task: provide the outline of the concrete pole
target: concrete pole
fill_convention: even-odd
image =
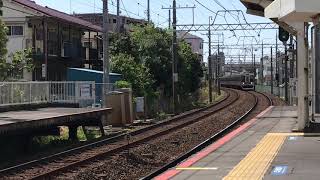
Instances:
[[[289,101],[288,92],[288,80],[289,82],[288,75],[288,54],[287,45],[285,42],[285,61],[284,59],[285,67],[285,100],[288,104]]]
[[[276,73],[277,89],[277,93],[278,97],[281,97],[280,88],[280,74],[281,74],[281,77],[282,79],[282,73],[281,73],[280,72],[280,64],[278,54],[278,31],[276,34],[276,48],[275,53],[276,69]]]
[[[178,82],[177,63],[177,59],[178,55],[177,48],[178,44],[177,43],[177,29],[176,31],[177,25],[176,9],[176,0],[173,0],[173,24],[172,22],[173,31],[172,50],[172,82],[173,100],[173,113],[176,114],[177,112],[178,99],[177,96],[177,89],[176,87]]]
[[[211,22],[211,18],[213,17],[209,17],[209,30],[208,34],[209,42],[209,50],[208,65],[209,76],[208,78],[209,94],[209,101],[211,104],[213,100],[212,97],[212,63],[211,54],[212,56],[211,47],[211,27],[210,29]]]
[[[264,82],[264,75],[263,77],[264,71],[264,45],[262,40],[262,53],[261,51],[262,55],[261,62],[259,63],[261,63],[260,67],[261,65],[260,70],[261,68],[260,73],[260,81],[262,85]]]
[[[273,75],[273,49],[271,45],[271,94],[274,94],[273,89],[273,78],[274,80]]]
[[[109,79],[109,51],[108,53],[109,45],[109,37],[108,30],[109,32],[108,25],[109,20],[108,9],[108,0],[103,0],[103,73],[103,91],[102,89],[103,97],[102,95],[103,101],[103,107],[107,107],[107,98]]]
[[[116,32],[119,33],[120,33],[120,23],[121,25],[120,20],[121,22],[120,17],[120,0],[117,0],[117,19],[116,28],[117,28]]]
[[[298,86],[297,84],[298,90],[298,130],[301,131],[305,129],[309,116],[308,94],[308,40],[306,37],[306,26],[303,22],[296,26],[298,31],[297,36],[297,43],[298,41],[297,50],[298,58],[297,62],[298,74]]]
[[[151,20],[150,15],[150,0],[147,0],[147,18],[149,24]]]
[[[169,29],[171,29],[171,22],[172,24],[171,19],[171,10],[170,8],[168,13],[170,14],[168,14],[169,20],[168,18],[169,24]]]

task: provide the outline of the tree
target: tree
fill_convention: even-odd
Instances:
[[[133,90],[139,92],[136,94],[162,94],[161,98],[169,100],[172,95],[172,54],[171,50],[172,40],[172,33],[166,30],[154,27],[154,25],[149,25],[145,26],[133,26],[130,33],[124,34],[117,34],[111,38],[111,51],[112,71],[124,74],[125,80],[132,84]],[[189,45],[182,41],[179,45],[178,67],[179,75],[178,91],[181,98],[188,96],[198,90],[200,86],[200,82],[203,75],[201,64],[198,58],[192,51]],[[148,87],[147,89],[143,89],[143,87]],[[138,84],[140,83],[145,85]]]
[[[149,70],[142,65],[144,64],[140,64],[135,62],[133,57],[129,55],[121,53],[117,55],[111,56],[111,68],[112,72],[117,73],[119,73],[123,75],[123,79],[131,84],[133,91],[134,95],[137,96],[144,96],[149,95],[153,82],[151,75],[148,71]]]
[[[7,29],[1,19],[0,20],[0,79],[4,79],[2,75],[3,74],[5,69],[7,68],[6,57],[7,52],[6,45],[8,40],[6,35],[7,33]]]
[[[31,49],[27,49],[20,51],[17,52],[9,56],[7,56],[7,51],[6,47],[8,39],[7,38],[7,30],[8,30],[4,24],[0,18],[0,80],[3,81],[7,80],[11,77],[15,79],[20,79],[24,69],[30,72],[34,69],[34,66],[33,61],[31,57],[31,53],[32,53]]]

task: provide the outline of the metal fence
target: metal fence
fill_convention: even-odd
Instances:
[[[289,100],[290,105],[296,105],[297,103],[297,80],[295,79],[290,79],[288,86],[288,90]],[[274,86],[273,89],[273,94],[279,97],[284,99],[285,97],[285,88],[283,87],[278,87]],[[256,85],[256,91],[261,92],[267,93],[271,94],[271,86],[261,85]]]
[[[17,105],[32,104],[47,103],[51,103],[78,104],[82,107],[91,105],[96,103],[96,90],[94,82],[0,82],[0,106]]]

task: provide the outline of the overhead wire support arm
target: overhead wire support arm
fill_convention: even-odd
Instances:
[[[193,25],[195,22],[195,15],[194,10],[196,7],[196,5],[191,6],[185,5],[187,6],[177,6],[176,9],[192,9],[193,19]],[[169,10],[169,11],[173,10],[173,7],[171,6],[167,7],[162,7],[163,10]]]
[[[274,23],[250,23],[246,24],[212,24],[210,27],[212,31],[231,31],[250,30],[263,30],[278,29],[278,25]],[[183,31],[187,30],[192,31],[206,31],[206,33],[209,29],[209,25],[207,24],[177,24],[177,26],[178,30]]]

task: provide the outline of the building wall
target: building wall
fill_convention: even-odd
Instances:
[[[41,64],[44,64],[43,32],[43,25],[42,20],[43,14],[17,4],[9,0],[4,0],[3,16],[2,19],[6,26],[23,26],[23,35],[16,35],[8,36],[8,41],[7,45],[8,53],[8,63],[11,59],[10,56],[14,53],[28,48],[34,48],[34,60],[38,66],[35,70],[34,74],[31,72],[23,72],[24,76],[22,80],[32,81],[32,73],[37,81],[41,76]],[[82,38],[84,31],[79,27],[48,17],[47,19],[48,29],[48,68],[49,80],[63,80],[66,76],[66,67],[78,67],[82,62]],[[58,29],[60,29],[60,43],[58,36]],[[34,47],[33,47],[33,41],[36,43]],[[35,32],[35,39],[33,39]]]
[[[203,47],[203,39],[199,38],[197,39],[185,39],[186,42],[191,46],[192,50],[192,52],[197,54],[203,56],[204,53],[202,52],[204,52]]]

